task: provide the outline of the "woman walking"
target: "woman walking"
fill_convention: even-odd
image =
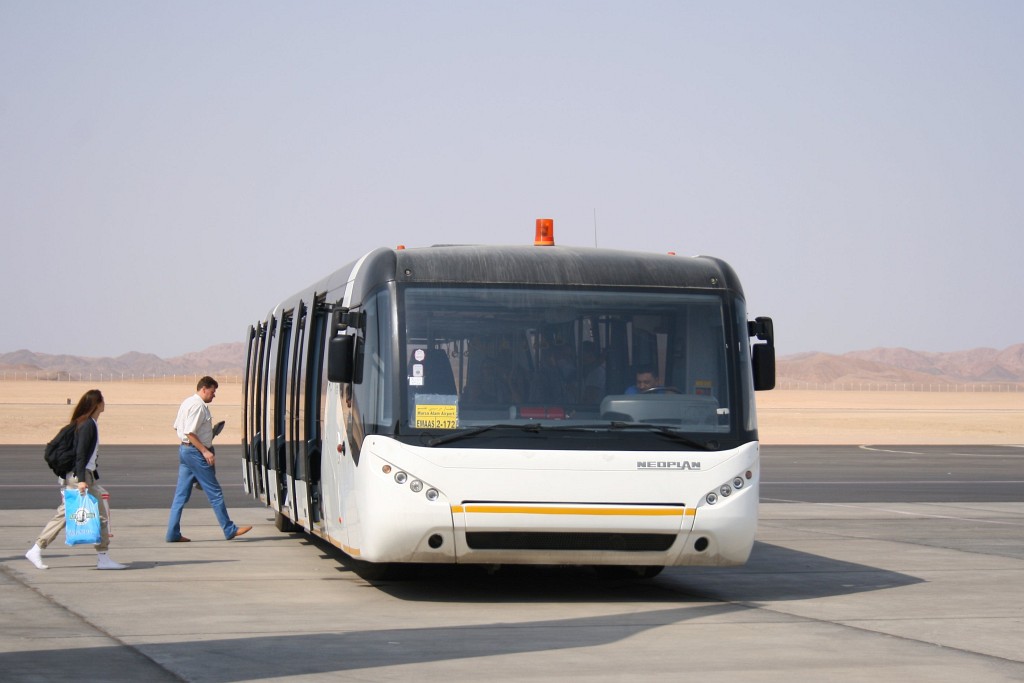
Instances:
[[[92,494],[99,502],[107,492],[95,482],[99,477],[97,469],[99,437],[97,420],[106,407],[101,391],[94,389],[88,391],[82,396],[72,414],[71,422],[75,424],[75,461],[73,470],[63,477],[63,495],[69,495],[77,490],[78,495]],[[26,558],[38,569],[49,568],[42,562],[41,553],[57,536],[65,526],[65,506],[62,502],[54,516],[44,528],[35,544],[26,554]],[[107,513],[101,504],[100,509],[100,542],[94,546],[97,552],[97,569],[112,570],[125,569],[126,565],[120,564],[111,559],[107,552],[109,542]]]

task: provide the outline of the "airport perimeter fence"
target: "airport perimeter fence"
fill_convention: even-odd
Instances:
[[[0,381],[42,381],[65,382],[125,382],[158,383],[178,382],[196,384],[200,378],[207,374],[213,376],[219,384],[240,384],[243,376],[239,374],[197,373],[183,374],[155,374],[120,372],[121,373],[74,372],[18,371],[6,370],[0,372]]]
[[[822,383],[781,380],[776,383],[776,389],[783,390],[828,391],[891,392],[928,392],[951,393],[1011,393],[1024,392],[1024,383],[909,383],[855,382]]]
[[[778,380],[776,386],[777,390],[832,391],[885,392],[993,393],[1015,393],[1024,392],[1024,383],[935,383],[835,382],[830,383],[787,380]],[[0,370],[0,381],[102,382],[183,383],[195,384],[205,374],[210,374],[221,384],[241,384],[242,374],[193,373],[185,374],[105,373],[82,373]]]

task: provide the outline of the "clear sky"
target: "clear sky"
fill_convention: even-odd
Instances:
[[[375,247],[448,243],[531,243],[536,217],[552,217],[559,244],[717,255],[734,265],[746,289],[750,314],[774,317],[779,353],[851,351],[889,345],[936,352],[1024,343],[1024,135],[1024,2],[1009,1],[687,2],[556,0],[397,2],[48,2],[0,0],[0,288],[3,304],[0,353],[19,349],[100,357],[138,351],[168,357],[243,338],[245,329],[280,300]]]

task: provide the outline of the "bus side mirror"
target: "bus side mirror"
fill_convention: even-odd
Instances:
[[[752,347],[752,368],[754,387],[756,391],[775,389],[776,378],[775,349],[768,344],[756,344]]]
[[[767,343],[752,345],[752,370],[755,391],[775,389],[776,379],[776,370],[773,320],[768,317],[759,317],[752,321],[748,321],[748,334]]]
[[[328,381],[338,383],[351,383],[353,375],[353,362],[354,336],[350,335],[339,335],[331,338],[328,349]]]

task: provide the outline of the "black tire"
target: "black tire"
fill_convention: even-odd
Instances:
[[[664,567],[660,566],[641,566],[619,565],[600,565],[593,567],[596,573],[601,579],[620,580],[650,579],[655,577],[661,573]]]
[[[414,578],[413,565],[398,563],[375,563],[358,560],[351,560],[351,569],[363,579],[370,582],[383,581],[402,581]]]
[[[278,511],[275,511],[274,527],[279,531],[287,533],[292,533],[297,531],[300,529],[291,520]]]

